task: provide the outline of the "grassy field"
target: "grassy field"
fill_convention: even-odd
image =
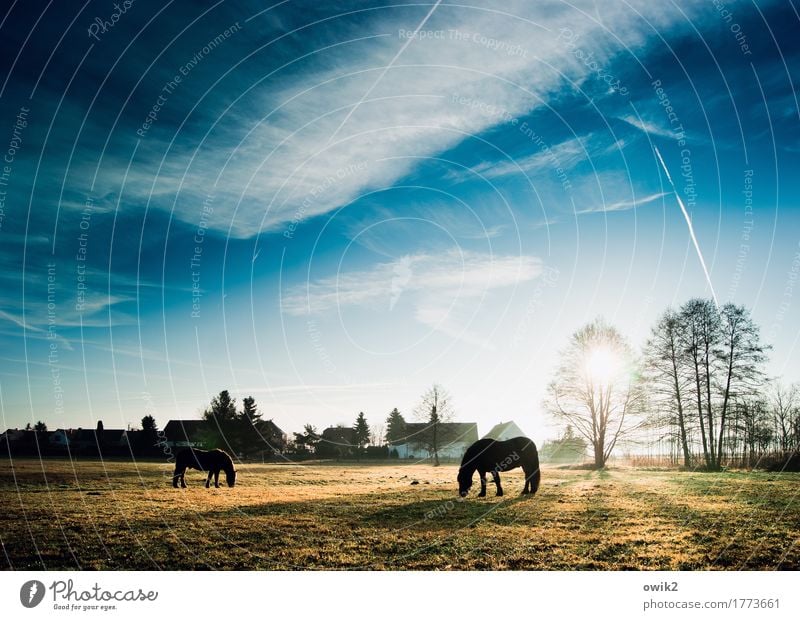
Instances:
[[[598,472],[544,468],[542,487],[534,498],[521,499],[522,473],[505,474],[505,497],[478,498],[474,491],[466,501],[456,501],[455,484],[456,466],[327,464],[242,466],[236,488],[205,489],[203,473],[187,472],[188,489],[178,491],[169,486],[170,470],[166,464],[14,460],[0,459],[0,533],[5,568],[24,569],[528,569],[540,570],[631,569],[800,569],[800,475],[738,472],[716,474],[620,469]]]

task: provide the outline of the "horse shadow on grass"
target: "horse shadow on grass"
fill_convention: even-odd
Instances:
[[[449,497],[426,499],[388,497],[376,498],[375,502],[348,502],[346,498],[331,498],[309,501],[271,502],[213,511],[205,514],[210,518],[261,517],[290,518],[298,516],[311,517],[323,521],[340,522],[344,521],[357,522],[362,525],[393,530],[455,528],[473,527],[481,523],[510,524],[520,517],[514,507],[521,502],[526,502],[526,496],[510,497],[492,497],[484,499]]]

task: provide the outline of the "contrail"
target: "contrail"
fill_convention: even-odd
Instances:
[[[440,4],[442,0],[438,0],[417,27],[412,35],[406,41],[390,62],[386,66],[372,85],[364,94],[360,99],[350,110],[344,119],[330,137],[326,144],[331,144],[342,128],[348,121],[354,113],[372,92],[375,88],[413,40],[415,40],[417,35],[427,22],[436,9]]]
[[[669,181],[675,196],[683,214],[692,240],[702,267],[713,299],[716,306],[719,307],[719,303],[702,253],[696,236],[690,216],[682,201],[658,148],[654,146],[655,153]]]

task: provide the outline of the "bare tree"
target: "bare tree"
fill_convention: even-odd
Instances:
[[[707,469],[715,469],[713,412],[712,407],[712,376],[714,372],[714,352],[720,341],[720,319],[718,310],[711,300],[691,299],[680,308],[679,320],[682,325],[681,342],[690,380],[690,390],[696,411],[696,419],[699,424],[703,454]]]
[[[798,416],[798,411],[800,407],[800,388],[796,382],[787,386],[779,380],[773,383],[770,393],[770,407],[780,451],[784,453],[797,448],[793,432]]]
[[[732,403],[756,394],[764,384],[763,364],[766,359],[765,351],[768,347],[761,344],[759,330],[744,307],[729,303],[719,308],[710,300],[692,299],[682,306],[679,316],[681,324],[681,339],[686,369],[690,382],[689,390],[696,409],[696,418],[700,427],[703,452],[706,468],[710,470],[721,469],[727,438],[729,443],[736,441],[736,433],[732,436],[727,430]]]
[[[737,435],[741,440],[743,462],[750,467],[757,467],[759,458],[766,453],[773,437],[772,429],[770,428],[769,413],[767,403],[759,396],[738,399],[734,404]]]
[[[720,347],[715,352],[721,371],[721,376],[718,388],[720,393],[719,422],[715,469],[720,469],[723,450],[723,440],[726,422],[731,404],[735,399],[751,397],[759,393],[765,382],[765,377],[762,368],[766,358],[765,351],[768,347],[761,344],[759,330],[746,308],[729,303],[723,306],[720,311]]]
[[[370,437],[369,441],[370,445],[375,446],[383,446],[385,443],[384,435],[385,437],[385,425],[381,423],[371,425],[370,430]]]
[[[689,383],[684,367],[684,357],[681,343],[683,328],[679,315],[673,309],[667,309],[653,328],[645,347],[645,373],[651,397],[655,400],[660,415],[664,411],[667,416],[657,415],[654,423],[660,426],[667,425],[676,427],[685,467],[691,467],[691,454],[688,429],[689,425],[685,409]]]
[[[545,406],[554,418],[571,426],[590,443],[593,448],[595,467],[603,468],[618,442],[626,437],[630,437],[642,424],[645,405],[645,394],[632,350],[619,332],[601,320],[596,320],[573,334],[567,347],[561,354],[561,361],[556,372],[556,378],[550,383]]]
[[[455,416],[450,396],[442,386],[435,384],[421,396],[421,401],[415,410],[415,417],[427,424],[424,431],[418,435],[418,440],[425,445],[434,460],[434,466],[439,466],[439,452],[442,442],[442,436],[441,427],[442,423],[450,421]]]

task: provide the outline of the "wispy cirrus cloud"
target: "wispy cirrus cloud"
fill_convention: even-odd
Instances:
[[[511,286],[534,279],[542,272],[541,262],[537,257],[523,256],[493,256],[488,254],[452,251],[442,254],[419,254],[402,257],[395,261],[379,263],[369,269],[342,273],[290,288],[282,300],[281,306],[283,313],[296,316],[321,313],[347,306],[369,306],[389,310],[401,294],[408,296],[416,294],[433,295],[448,299],[481,297],[491,290]]]
[[[432,331],[438,332],[452,339],[487,348],[493,348],[489,340],[473,332],[470,325],[476,313],[493,293],[534,279],[542,273],[542,264],[538,258],[529,256],[493,256],[489,254],[454,251],[436,255],[428,254],[407,255],[393,261],[378,264],[369,269],[340,274],[290,289],[282,301],[283,313],[296,316],[318,314],[350,308],[371,309],[382,312],[398,312]],[[402,299],[403,310],[396,309]]]
[[[675,135],[669,128],[665,128],[654,122],[638,117],[631,115],[625,115],[618,118],[633,127],[640,130],[645,133],[665,138],[675,139]]]
[[[635,208],[655,201],[667,195],[667,192],[657,192],[657,193],[646,195],[640,198],[636,198],[629,200],[624,200],[604,205],[603,210],[606,211],[615,211]]]
[[[634,49],[645,42],[652,28],[669,29],[694,14],[696,5],[672,7],[644,2],[599,5],[588,0],[569,8],[556,3],[500,2],[478,7],[440,5],[430,18],[425,29],[441,34],[408,42],[406,38],[430,7],[410,6],[364,14],[357,35],[329,40],[312,28],[299,34],[308,37],[310,54],[289,71],[275,70],[263,84],[253,84],[252,75],[237,75],[248,87],[239,101],[226,92],[219,116],[198,144],[192,139],[190,148],[150,133],[139,151],[150,162],[158,162],[158,154],[169,149],[169,155],[157,171],[140,164],[127,174],[126,190],[131,197],[152,200],[152,206],[169,209],[187,222],[197,220],[197,204],[209,193],[215,194],[215,206],[207,224],[242,238],[330,212],[367,191],[389,187],[421,162],[503,122],[509,116],[520,116],[547,104],[548,98],[592,79],[588,68],[563,44],[558,31],[566,25],[590,45],[596,62],[609,66],[626,45]],[[112,166],[119,170],[100,176],[98,192],[107,196],[118,190],[126,169],[121,160]],[[542,166],[542,155],[532,148],[533,154],[520,160],[523,170]],[[477,101],[504,111],[501,117],[462,102]],[[231,54],[249,39],[244,35],[225,44]],[[581,155],[576,145],[564,144],[564,158]],[[218,101],[219,93],[210,93],[209,101]],[[506,173],[501,167],[492,169],[493,175]],[[614,23],[613,34],[602,25]]]
[[[467,331],[469,319],[488,296],[499,289],[510,288],[537,278],[542,272],[542,262],[535,256],[494,256],[482,253],[452,251],[442,254],[419,254],[402,257],[394,261],[379,263],[368,269],[342,273],[290,288],[281,303],[283,313],[293,316],[315,315],[350,308],[372,309],[382,312],[393,311],[401,299],[410,316],[419,323],[454,338],[485,346],[485,341]]]

